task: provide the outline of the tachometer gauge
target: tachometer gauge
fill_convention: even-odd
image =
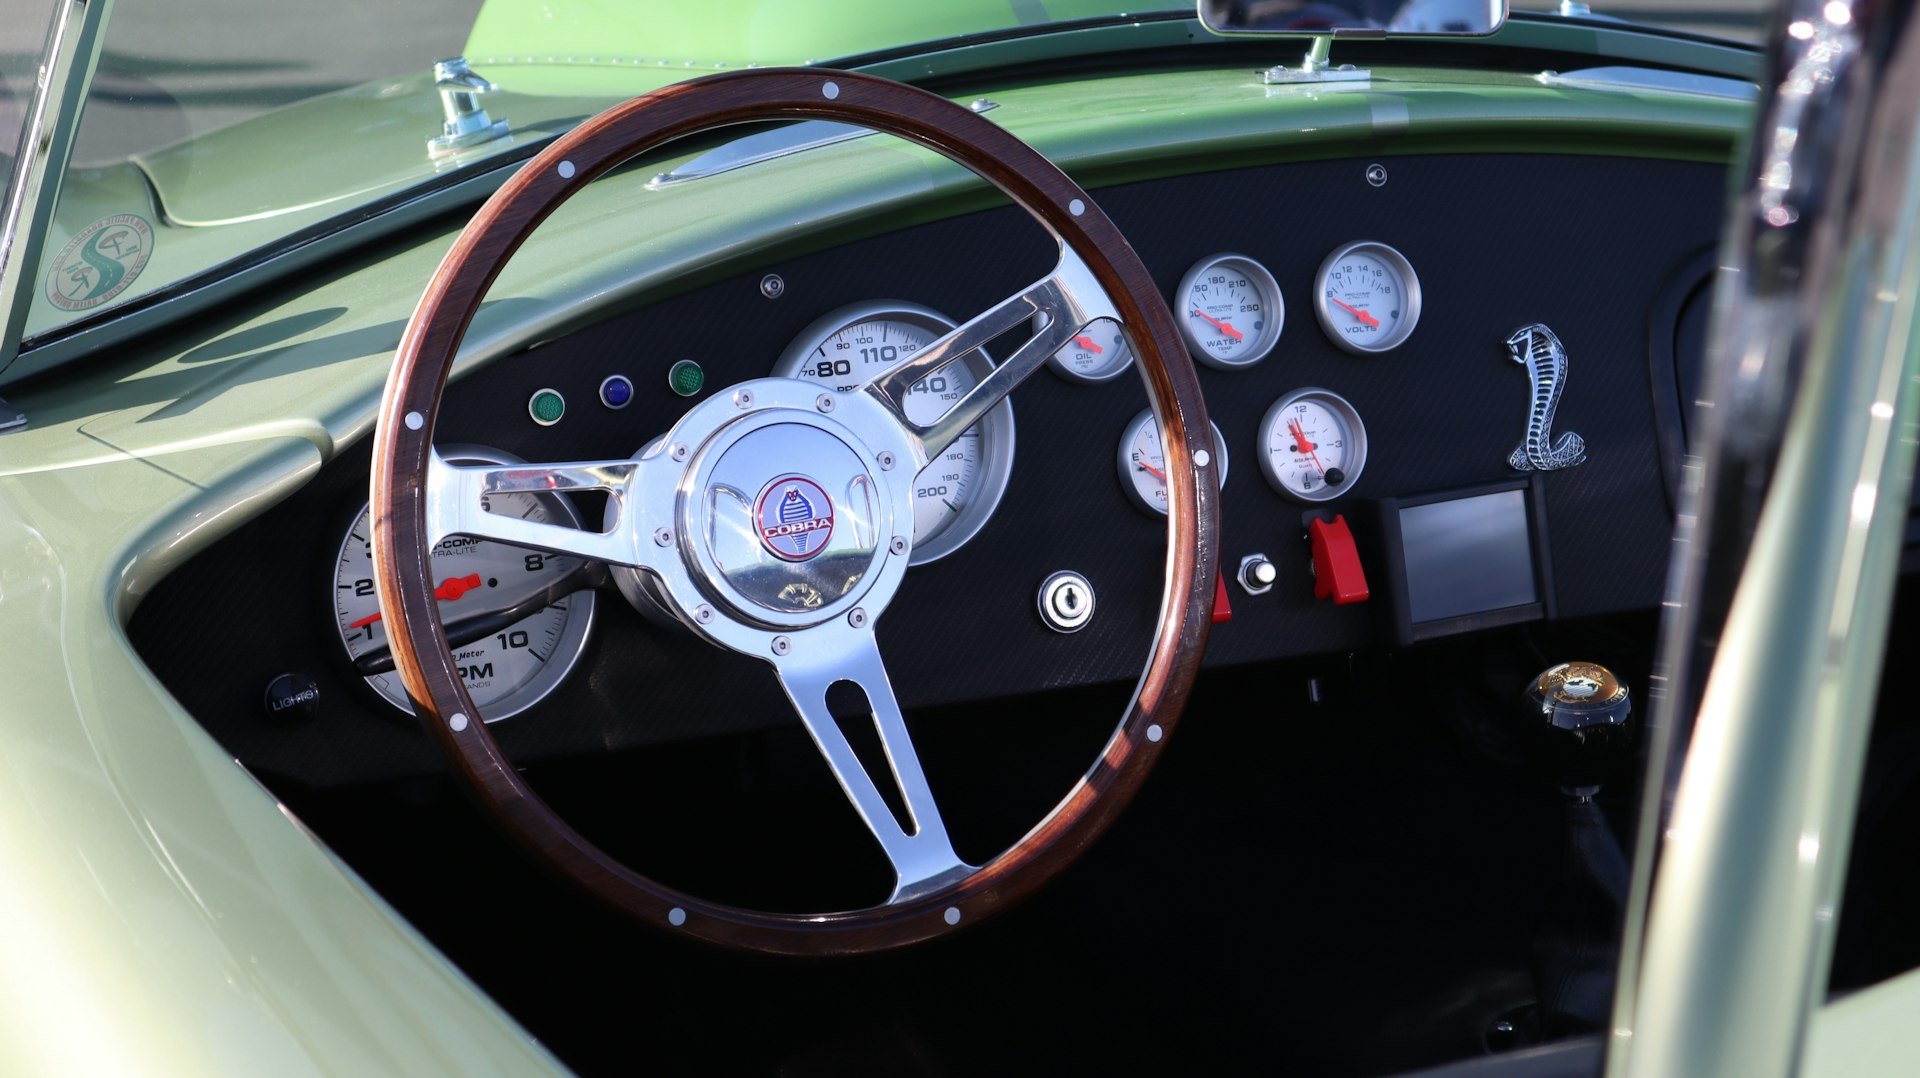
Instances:
[[[950,554],[980,531],[997,507],[1010,477],[1014,445],[1012,404],[1005,399],[925,467],[915,480],[913,565],[925,564]],[[893,364],[910,357],[957,325],[951,319],[920,305],[896,301],[875,301],[837,309],[810,324],[787,348],[773,370],[774,376],[802,378],[826,384],[843,393],[856,391]],[[992,359],[977,350],[913,385],[906,396],[906,414],[916,424],[927,425],[938,419],[993,369]]]
[[[1412,333],[1421,312],[1421,288],[1411,263],[1398,250],[1381,243],[1363,240],[1334,250],[1321,264],[1314,283],[1316,316],[1328,337],[1339,347],[1362,355],[1389,351],[1404,342]]]
[[[1270,353],[1281,333],[1285,315],[1284,301],[1273,275],[1255,260],[1238,254],[1216,254],[1200,261],[1182,278],[1173,298],[1177,319],[1193,356],[1201,362],[1219,369],[1240,369],[1257,363]]]
[[[482,717],[489,722],[513,716],[545,698],[573,670],[585,645],[596,600],[589,588],[558,597],[510,624],[481,625],[489,614],[513,611],[580,566],[582,559],[455,535],[438,544],[430,554],[441,616],[450,638],[459,639],[462,624],[484,628],[482,635],[452,649],[462,677]],[[368,511],[362,507],[340,544],[332,581],[334,622],[351,662],[387,650],[388,642],[374,590]],[[490,494],[490,512],[578,527],[581,522],[568,501],[558,495]],[[411,714],[412,705],[399,676],[390,668],[366,677],[367,684],[396,707]],[[505,453],[474,447],[447,448],[443,453],[453,463],[521,463]]]
[[[1269,482],[1282,494],[1305,502],[1323,502],[1345,495],[1359,478],[1366,464],[1367,435],[1359,414],[1345,398],[1328,390],[1309,387],[1295,390],[1276,401],[1264,415],[1259,429],[1260,465]]]
[[[1069,381],[1082,384],[1099,384],[1113,380],[1130,368],[1134,359],[1128,342],[1119,324],[1109,319],[1099,319],[1092,322],[1049,359],[1049,365],[1056,374]],[[1035,315],[1034,328],[1036,332],[1044,325],[1044,315]]]
[[[1127,425],[1120,440],[1118,462],[1122,486],[1138,505],[1152,512],[1164,514],[1168,511],[1165,466],[1159,428],[1149,408],[1135,416]],[[1225,441],[1218,427],[1210,423],[1219,466],[1217,473],[1222,488],[1227,477],[1229,461]]]

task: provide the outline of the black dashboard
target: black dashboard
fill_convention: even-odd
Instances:
[[[1656,606],[1668,553],[1680,370],[1690,370],[1703,289],[1720,222],[1724,169],[1713,165],[1613,157],[1460,155],[1328,160],[1147,181],[1095,191],[1169,296],[1197,259],[1230,250],[1271,269],[1288,306],[1274,354],[1243,370],[1199,369],[1211,418],[1223,433],[1231,467],[1223,493],[1223,571],[1259,552],[1278,569],[1273,589],[1257,595],[1230,581],[1231,620],[1214,625],[1208,668],[1392,646],[1406,637],[1388,602],[1399,570],[1376,535],[1386,500],[1483,489],[1522,478],[1506,461],[1526,426],[1531,387],[1502,342],[1519,326],[1543,322],[1564,342],[1570,365],[1555,425],[1585,439],[1585,464],[1526,478],[1537,529],[1541,612],[1562,619]],[[1014,393],[1015,445],[1007,491],[983,530],[951,555],[912,570],[877,630],[898,695],[909,710],[1089,686],[1111,687],[1121,702],[1138,675],[1159,603],[1165,527],[1125,495],[1114,462],[1122,429],[1146,404],[1138,378],[1084,386],[1042,371]],[[706,374],[701,396],[761,376],[810,322],[839,306],[881,298],[922,304],[962,321],[1047,272],[1055,255],[1043,232],[1012,207],[924,224],[795,257],[644,305],[490,365],[448,387],[439,441],[486,445],[534,462],[629,456],[666,429],[692,402],[666,388],[669,367],[692,358]],[[253,770],[322,788],[437,770],[440,760],[409,720],[354,676],[333,621],[331,565],[365,496],[369,448],[364,441],[334,459],[309,485],[174,573],[138,609],[130,627],[135,646],[177,698]],[[568,756],[785,724],[791,713],[766,667],[643,616],[612,589],[603,589],[579,667],[543,702],[494,731],[515,759]],[[1256,427],[1279,396],[1307,385],[1337,391],[1365,418],[1367,466],[1340,498],[1314,507],[1280,496],[1257,465]],[[1418,271],[1425,305],[1416,331],[1394,351],[1363,357],[1335,347],[1315,322],[1309,292],[1326,253],[1363,238],[1393,245]],[[1305,519],[1322,509],[1352,523],[1374,598],[1345,606],[1315,599]],[[1076,634],[1051,631],[1035,612],[1040,581],[1062,568],[1083,573],[1099,596],[1093,622]],[[265,686],[287,671],[310,678],[317,696],[294,723],[262,706]],[[551,427],[530,420],[531,394],[555,388],[570,406]],[[618,410],[597,403],[598,387],[615,373],[632,379],[634,400]],[[761,291],[767,272],[784,282],[776,299]],[[215,628],[226,643],[218,653],[203,646]]]

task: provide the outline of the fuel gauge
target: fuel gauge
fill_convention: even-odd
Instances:
[[[1168,510],[1165,464],[1159,428],[1149,408],[1135,416],[1127,425],[1120,441],[1118,463],[1123,487],[1138,505],[1151,512],[1165,514]],[[1228,470],[1228,457],[1225,441],[1218,427],[1210,423],[1218,462],[1219,483],[1224,486]]]

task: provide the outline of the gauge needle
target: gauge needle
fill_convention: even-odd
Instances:
[[[1214,318],[1196,308],[1191,313],[1207,321],[1222,332],[1237,341],[1244,340],[1243,335],[1228,323]]]
[[[1105,351],[1091,338],[1084,335],[1077,335],[1072,339],[1083,348],[1091,351],[1097,354]]]
[[[479,574],[470,574],[464,577],[449,577],[436,588],[434,594],[437,599],[448,601],[459,600],[465,593],[483,586]],[[358,629],[381,619],[382,615],[376,612],[349,625],[349,629]]]
[[[1329,299],[1352,314],[1363,324],[1378,329],[1380,324],[1377,318],[1364,310],[1358,309],[1329,294]]]
[[[1317,459],[1317,454],[1312,444],[1307,441],[1302,425],[1298,419],[1291,419],[1288,425],[1296,443],[1296,451],[1308,455],[1317,469],[1324,475],[1326,470]]]
[[[578,591],[608,587],[613,582],[604,562],[584,561],[507,607],[497,609],[477,608],[462,616],[445,621],[443,628],[450,648],[459,648],[497,633]],[[354,669],[363,676],[373,676],[393,670],[394,666],[390,645],[382,643],[360,654],[353,661]]]
[[[1135,462],[1138,467],[1165,482],[1167,477],[1164,472],[1146,463],[1144,460],[1136,459]]]

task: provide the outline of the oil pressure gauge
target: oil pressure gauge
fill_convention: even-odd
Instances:
[[[1119,324],[1109,319],[1097,319],[1091,322],[1049,358],[1048,364],[1060,377],[1078,384],[1101,384],[1117,378],[1132,366],[1133,358],[1128,342]],[[1036,333],[1046,325],[1047,315],[1035,314],[1032,327]]]
[[[1118,464],[1123,488],[1140,507],[1164,515],[1168,510],[1165,464],[1159,428],[1149,408],[1135,416],[1126,426],[1119,445]],[[1228,473],[1228,457],[1225,441],[1218,427],[1210,423],[1218,462],[1219,483],[1223,487]]]
[[[1259,429],[1260,465],[1269,482],[1283,495],[1305,502],[1324,502],[1347,494],[1366,466],[1367,435],[1359,414],[1344,397],[1325,389],[1309,387],[1292,391],[1275,402],[1264,415]]]
[[[1337,346],[1360,355],[1387,352],[1405,341],[1416,326],[1421,310],[1421,286],[1407,257],[1386,244],[1362,240],[1336,249],[1320,265],[1314,285],[1314,305],[1319,324]]]
[[[1249,367],[1265,358],[1272,350],[1283,328],[1285,313],[1284,301],[1274,276],[1258,262],[1239,254],[1217,254],[1201,260],[1188,271],[1175,292],[1174,303],[1180,327],[1194,359],[1224,371]]]

